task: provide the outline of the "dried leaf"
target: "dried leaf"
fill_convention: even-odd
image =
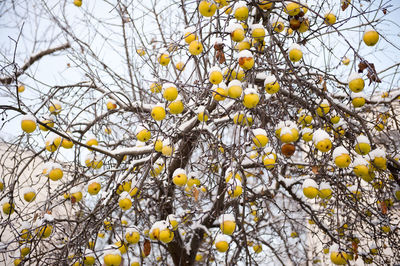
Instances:
[[[144,254],[146,257],[150,254],[151,250],[151,244],[149,240],[147,238],[144,242],[143,249]]]
[[[387,9],[385,8],[382,9],[383,14],[387,15],[385,14],[387,14]]]
[[[352,242],[352,247],[355,257],[354,259],[357,260],[358,256],[358,246],[357,242],[353,241]]]
[[[193,195],[196,202],[198,201],[199,195],[199,190],[198,189],[194,187],[193,190]]]
[[[375,68],[374,71],[369,70],[367,76],[369,79],[370,80],[369,85],[373,82],[381,83],[382,82],[377,75],[376,70],[375,72]]]
[[[225,62],[225,58],[224,54],[222,50],[218,50],[216,53],[216,59],[220,62],[218,63],[223,64]]]
[[[343,0],[342,3],[342,7],[341,5],[342,11],[343,11],[347,9],[349,5],[349,1],[347,0]]]
[[[386,215],[388,210],[387,207],[386,203],[384,202],[386,201],[382,201],[381,204],[381,206],[382,214]]]
[[[317,166],[312,166],[312,171],[314,174],[318,174],[319,170],[319,167]]]
[[[76,198],[73,196],[71,196],[70,199],[72,204],[76,203]]]
[[[369,65],[367,61],[361,61],[358,66],[359,68],[358,72],[361,73],[367,68],[368,68],[368,64]]]

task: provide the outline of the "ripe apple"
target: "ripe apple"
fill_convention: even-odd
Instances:
[[[289,50],[289,59],[293,62],[297,62],[301,60],[303,56],[303,54],[300,45],[296,44],[292,44],[292,45]]]
[[[267,76],[264,82],[264,87],[265,91],[269,94],[274,94],[278,92],[280,88],[280,86],[275,76]]]
[[[236,4],[234,12],[234,16],[237,20],[241,21],[245,21],[248,18],[249,14],[249,10],[244,1],[242,4],[241,2],[240,2]]]
[[[75,6],[80,7],[82,4],[82,0],[74,0],[73,2]]]
[[[287,3],[284,9],[284,12],[291,16],[295,16],[299,14],[301,10],[300,9],[300,5],[296,3],[292,2],[288,2],[290,3]]]
[[[178,90],[176,86],[170,83],[166,83],[168,84],[164,84],[163,89],[163,97],[168,101],[174,101],[178,96]]]
[[[166,243],[168,243],[172,241],[174,237],[174,232],[173,232],[167,228],[168,229],[161,230],[159,234],[159,238],[158,238],[161,242]]]
[[[35,130],[37,125],[36,124],[36,120],[33,116],[29,115],[24,115],[21,120],[21,127],[23,131],[27,133],[31,133]]]
[[[364,43],[368,46],[374,46],[379,40],[379,35],[376,31],[372,29],[367,29],[369,30],[366,30],[363,36]]]
[[[165,111],[164,107],[159,104],[152,108],[151,115],[154,120],[159,121],[163,120],[164,119],[166,115],[166,111]]]
[[[201,54],[203,50],[203,46],[201,42],[197,40],[192,41],[189,45],[189,51],[192,55],[196,55],[194,56]]]
[[[208,1],[204,0],[202,1],[201,1],[198,7],[198,9],[201,15],[205,17],[209,17],[213,16],[216,11],[217,7],[216,5]]]
[[[99,192],[101,188],[101,184],[97,182],[93,182],[88,185],[88,193],[91,195],[97,195]]]
[[[170,62],[171,59],[170,58],[169,54],[166,52],[162,53],[158,56],[158,62],[163,66],[167,66]]]
[[[325,18],[324,21],[325,24],[328,25],[333,25],[336,21],[336,17],[335,15],[331,13],[327,13],[324,18]]]

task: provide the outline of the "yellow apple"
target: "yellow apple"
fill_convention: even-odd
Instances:
[[[209,17],[213,16],[216,11],[217,7],[216,5],[208,1],[204,0],[202,1],[201,1],[198,7],[198,9],[201,15],[205,17]]]
[[[197,40],[192,41],[189,45],[189,51],[192,55],[196,55],[194,56],[201,54],[203,50],[203,46],[201,42]]]
[[[336,17],[335,15],[331,13],[327,13],[325,16],[324,23],[327,25],[333,25],[336,21]]]
[[[374,46],[379,40],[379,35],[375,30],[371,29],[370,29],[366,31],[363,36],[364,43],[368,46]]]
[[[35,130],[37,125],[36,124],[36,120],[33,116],[29,115],[24,115],[21,120],[21,127],[23,131],[27,133],[31,133]]]

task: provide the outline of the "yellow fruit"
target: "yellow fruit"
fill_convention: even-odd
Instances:
[[[18,259],[20,258],[16,259],[13,261],[14,266],[16,266],[21,265],[22,261],[22,259]]]
[[[252,245],[254,246],[252,247],[255,253],[260,253],[262,250],[262,245],[260,244],[256,245]]]
[[[240,185],[236,185],[238,186],[234,186],[233,192],[231,188],[229,189],[228,190],[228,194],[233,198],[239,197],[242,193],[242,186]]]
[[[44,120],[40,121],[42,123],[51,128],[54,127],[54,121],[49,119]],[[43,131],[48,131],[49,129],[44,126],[39,124],[39,129]]]
[[[219,86],[213,90],[213,96],[214,100],[218,101],[222,101],[226,99],[226,96],[228,96],[228,90],[225,89],[225,86]]]
[[[76,203],[77,202],[78,202],[82,200],[83,195],[81,191],[79,191],[71,194],[71,198],[74,198]]]
[[[83,263],[85,264],[83,265],[94,265],[95,263],[95,257],[91,256],[85,256],[84,259]]]
[[[376,31],[372,30],[370,30],[365,32],[363,37],[364,43],[368,46],[374,46],[379,40],[379,35]]]
[[[274,22],[272,25],[273,28],[275,32],[281,33],[285,28],[284,23],[280,21],[276,21],[278,22]]]
[[[322,199],[324,199],[329,198],[332,194],[332,190],[327,188],[325,189],[320,189],[319,192],[318,196]]]
[[[284,9],[284,12],[290,15],[291,16],[295,16],[299,14],[301,10],[300,9],[300,5],[296,3],[292,2],[291,2],[287,4],[286,5]]]
[[[272,2],[268,0],[259,0],[261,1],[257,1],[259,2],[258,5],[261,9],[266,10],[271,9],[273,5],[273,2]]]
[[[159,240],[163,242],[164,243],[168,243],[172,241],[174,237],[174,232],[172,232],[172,231],[168,229],[163,229],[165,230],[160,231],[159,238]]]
[[[256,146],[260,148],[260,147],[264,147],[268,142],[268,137],[264,135],[255,135],[257,136],[253,137],[253,142]]]
[[[254,66],[254,62],[255,62],[253,57],[240,57],[238,63],[239,61],[239,66],[242,68],[246,70],[250,70]]]
[[[213,16],[216,11],[217,7],[216,5],[210,2],[204,0],[202,1],[201,1],[198,7],[198,9],[201,15],[205,17],[209,17]]]
[[[92,139],[87,140],[86,145],[91,146],[98,146],[98,141],[94,138],[90,138]]]
[[[257,28],[252,31],[252,36],[255,40],[260,41],[264,40],[265,36],[266,36],[265,29],[263,28]]]
[[[82,0],[74,0],[73,2],[75,6],[80,7],[82,4]]]
[[[200,41],[196,40],[195,40],[191,42],[189,46],[189,52],[193,55],[199,55],[203,50],[203,46]]]
[[[316,111],[317,111],[317,114],[321,117],[322,117],[330,111],[330,107],[328,103],[323,102],[323,103],[320,104]]]
[[[198,119],[199,121],[204,122],[208,121],[209,117],[208,116],[205,112],[201,112],[199,113],[198,114]]]
[[[250,94],[245,94],[243,98],[243,104],[245,107],[250,109],[256,107],[260,99],[259,100],[259,95],[255,93],[248,93]]]
[[[106,254],[104,257],[104,264],[107,266],[118,266],[120,265],[122,261],[122,257],[118,254]]]
[[[248,10],[247,6],[243,6],[236,8],[236,9],[234,13],[234,16],[237,20],[242,21],[246,20],[248,18],[249,14],[249,8]]]
[[[217,250],[218,251],[222,253],[226,252],[228,250],[229,246],[229,244],[225,241],[218,241],[220,242],[216,242],[215,245],[215,246]]]
[[[302,21],[298,30],[300,33],[304,33],[304,32],[308,31],[310,24],[309,19],[307,18]]]
[[[24,200],[28,202],[33,202],[31,201],[35,200],[36,196],[36,193],[33,191],[28,191],[30,192],[24,193]]]
[[[187,44],[190,44],[192,41],[197,40],[197,35],[195,33],[187,32],[186,34],[185,32],[184,39]]]
[[[340,121],[340,117],[336,115],[337,116],[334,116],[330,119],[331,123],[336,124]]]
[[[319,193],[319,190],[317,188],[313,187],[305,187],[307,188],[303,188],[303,193],[307,198],[312,199],[316,197]]]
[[[346,265],[349,258],[349,255],[347,253],[343,252],[331,252],[330,257],[331,260],[333,264],[338,265]]]
[[[139,232],[135,231],[131,232],[127,232],[125,235],[125,238],[128,243],[131,244],[136,244],[138,243],[140,239],[140,235]]]
[[[159,121],[163,120],[165,118],[166,114],[165,109],[161,106],[156,106],[152,108],[151,115],[154,120]]]
[[[119,200],[119,205],[121,209],[125,211],[130,209],[132,206],[132,201],[128,198],[123,198]]]
[[[17,89],[19,94],[20,93],[21,93],[25,91],[25,86],[23,85],[19,85]]]
[[[245,36],[245,32],[242,28],[238,28],[231,32],[230,36],[231,36],[232,41],[237,42],[242,42],[244,40]]]
[[[56,181],[62,178],[63,177],[63,173],[62,169],[58,168],[54,168],[56,169],[52,169],[49,173],[48,176],[51,180]]]
[[[303,133],[302,138],[303,140],[307,142],[311,141],[313,137],[313,133],[311,132],[305,132],[307,133]]]
[[[349,65],[350,61],[350,59],[346,57],[345,56],[342,60],[342,64],[345,65]]]
[[[326,139],[319,141],[315,146],[319,151],[323,152],[327,152],[332,148],[332,144],[331,140],[327,139]]]
[[[273,94],[278,92],[280,88],[280,86],[278,82],[278,81],[274,80],[276,81],[270,82],[265,84],[264,88],[267,93],[269,94]]]
[[[147,53],[146,52],[144,49],[138,48],[137,50],[136,48],[136,53],[140,56],[142,57],[143,56]]]
[[[197,254],[195,258],[196,261],[202,261],[203,257],[203,255],[201,254]]]
[[[163,94],[164,99],[166,99],[168,101],[174,101],[178,96],[178,91],[176,87],[174,86],[169,86],[164,89]]]
[[[113,110],[117,108],[117,106],[115,102],[113,101],[108,101],[106,104],[107,109],[109,110]]]
[[[177,62],[175,66],[177,70],[182,71],[184,70],[185,63],[181,61]]]
[[[170,62],[171,59],[170,58],[169,54],[165,53],[162,53],[158,58],[158,62],[163,66],[167,66]]]
[[[186,185],[187,181],[187,176],[184,174],[179,174],[173,177],[173,183],[178,186],[179,186],[183,187],[182,186]]]
[[[223,78],[223,76],[221,72],[219,71],[212,71],[209,76],[209,80],[211,83],[216,85],[222,82]]]
[[[21,127],[24,132],[28,133],[32,133],[36,128],[36,122],[31,120],[22,120],[21,123]]]
[[[330,13],[329,13],[325,15],[324,23],[327,25],[333,25],[336,21],[336,16],[334,14]]]
[[[352,98],[352,103],[355,108],[358,108],[364,106],[366,101],[365,98],[361,97],[357,97],[353,99]]]
[[[243,91],[241,86],[235,85],[231,86],[229,86],[228,91],[228,93],[229,97],[234,98],[238,98],[242,95],[242,91]]]
[[[251,47],[251,45],[249,41],[245,40],[241,41],[235,46],[236,49],[240,51],[245,50],[249,50]]]
[[[299,49],[291,49],[289,52],[289,59],[293,62],[297,62],[301,60],[303,55],[302,51]]]
[[[161,84],[157,83],[152,83],[150,86],[150,91],[153,93],[158,93],[162,91],[162,87]]]
[[[169,157],[171,156],[173,152],[173,148],[171,146],[167,145],[165,146],[163,146],[162,151],[161,151],[164,156]]]
[[[369,153],[371,149],[371,148],[370,144],[366,143],[357,143],[355,146],[355,150],[358,154],[363,155],[365,155]]]
[[[60,113],[62,108],[61,105],[62,104],[56,103],[51,103],[51,106],[50,104],[49,109],[50,113],[55,115]]]
[[[345,168],[349,166],[351,162],[350,156],[347,154],[341,154],[334,159],[334,163],[340,168]]]
[[[9,215],[13,213],[15,208],[15,207],[14,203],[10,204],[11,203],[7,202],[2,205],[2,209],[4,214]]]
[[[70,140],[63,138],[61,144],[62,147],[66,149],[69,149],[73,147],[74,143]]]
[[[139,132],[138,133],[136,136],[138,140],[144,142],[148,141],[151,137],[151,132],[146,129],[144,129]]]
[[[97,182],[93,182],[89,185],[88,186],[88,193],[91,195],[97,195],[101,188],[101,185]]]
[[[223,233],[224,234],[228,235],[232,235],[236,227],[236,223],[233,221],[223,221],[225,222],[221,223],[220,228]]]
[[[171,102],[168,107],[169,108],[169,112],[172,114],[178,114],[182,113],[184,109],[184,105],[181,100],[176,100],[172,102]]]
[[[53,228],[53,226],[49,225],[45,225],[41,226],[38,230],[37,228],[38,236],[38,237],[43,238],[47,238],[51,235]]]
[[[364,80],[361,78],[357,78],[352,80],[351,80],[348,85],[351,91],[357,93],[357,92],[361,92],[364,88],[365,84]]]
[[[274,158],[268,157],[266,157],[263,161],[264,166],[268,169],[270,169],[274,168],[275,164],[275,162],[276,162]]]

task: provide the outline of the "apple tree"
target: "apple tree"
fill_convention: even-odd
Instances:
[[[399,28],[396,22],[400,7],[397,1],[328,0],[318,1],[247,0],[89,1],[21,1],[0,2],[3,11],[1,50],[1,115],[0,198],[1,204],[0,251],[2,263],[21,265],[280,265],[365,264],[388,265],[400,261],[400,83]]]

